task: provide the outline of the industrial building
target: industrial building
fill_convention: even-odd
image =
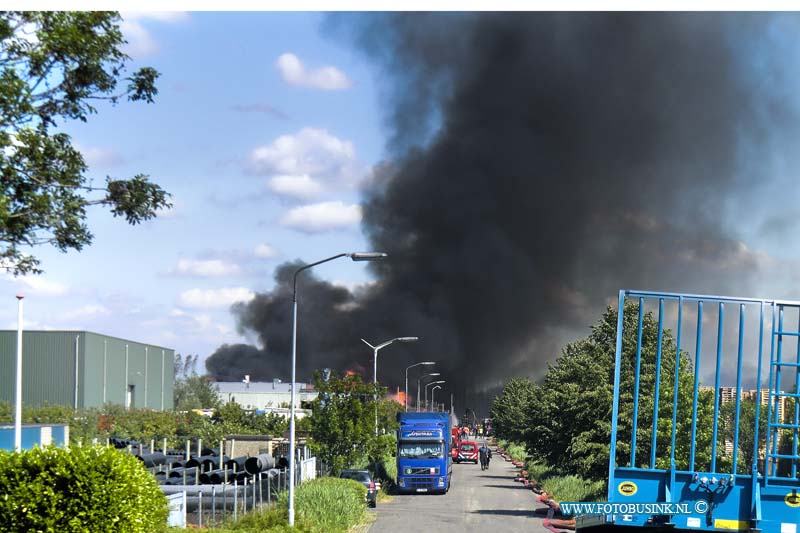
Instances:
[[[101,407],[107,403],[133,408],[148,408],[158,410],[169,410],[173,409],[174,350],[85,331],[23,331],[22,400],[25,406],[66,405],[76,408]],[[17,345],[17,331],[4,329],[0,334],[0,400],[14,405],[15,366]]]
[[[215,383],[220,400],[224,403],[235,402],[245,409],[273,412],[288,416],[291,397],[291,384],[282,382],[277,379],[270,382],[251,382],[247,379],[241,382],[219,382]],[[318,392],[311,384],[303,383],[297,383],[295,402],[295,407],[303,412],[298,412],[298,417],[304,416],[310,403],[317,398]]]

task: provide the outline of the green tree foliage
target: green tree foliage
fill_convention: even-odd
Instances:
[[[129,224],[136,224],[154,217],[158,209],[171,207],[168,194],[141,173],[127,180],[107,177],[103,185],[95,185],[86,178],[87,164],[66,133],[55,131],[59,121],[72,120],[86,121],[96,111],[95,102],[105,101],[115,104],[120,100],[152,102],[157,92],[155,81],[159,73],[146,66],[125,77],[126,63],[131,59],[119,49],[125,42],[119,28],[120,18],[116,12],[1,12],[0,17],[0,182],[0,256],[4,268],[16,274],[41,272],[39,259],[30,254],[30,248],[41,245],[52,245],[61,251],[78,250],[91,243],[93,237],[85,223],[87,208],[92,205],[106,206],[114,216],[124,217]]]
[[[737,473],[751,473],[754,460],[755,418],[756,402],[757,398],[745,398],[740,403],[740,415],[738,441],[739,455],[737,459]],[[736,403],[732,401],[721,405],[720,409],[718,438],[719,442],[718,446],[724,450],[725,442],[734,443]],[[766,423],[767,410],[765,404],[761,410],[759,429],[759,445],[762,449],[765,442],[767,430]],[[763,472],[763,460],[759,460],[758,468]]]
[[[175,378],[174,389],[174,399],[175,409],[179,411],[187,411],[195,409],[216,409],[222,405],[213,381],[209,376],[197,374],[196,369],[198,355],[188,355],[184,358],[177,352],[174,357],[174,374]]]
[[[238,404],[230,403],[215,412],[215,417],[204,416],[191,411],[185,412],[158,411],[147,409],[128,409],[115,405],[108,405],[101,409],[90,408],[77,411],[67,406],[23,407],[23,423],[41,423],[70,424],[70,443],[90,443],[94,438],[101,442],[110,437],[130,439],[147,444],[154,439],[159,447],[163,438],[167,439],[168,446],[182,449],[185,441],[200,438],[211,446],[231,434],[281,436],[288,428],[288,420],[275,413],[261,414],[243,410]],[[0,403],[0,423],[12,423],[13,411],[8,403]]]
[[[379,434],[393,434],[399,426],[397,419],[397,413],[404,410],[404,406],[398,402],[392,399],[379,397],[377,405],[378,411],[378,422]]]
[[[513,378],[507,382],[501,394],[495,398],[490,409],[496,436],[501,439],[519,442],[525,442],[528,426],[528,414],[534,406],[535,399],[538,395],[538,386],[527,378]]]
[[[174,388],[174,401],[176,410],[183,411],[197,409],[214,409],[219,407],[221,403],[214,383],[209,376],[194,375],[176,382]]]
[[[167,502],[155,479],[133,455],[103,446],[58,448],[54,447],[36,448],[18,453],[0,451],[0,491],[4,496],[0,500],[0,522],[4,531],[112,532],[145,533],[161,530],[166,524]]]
[[[349,375],[339,378],[334,371],[328,381],[323,381],[317,373],[314,380],[320,395],[313,403],[310,425],[311,447],[323,463],[331,466],[334,476],[343,468],[361,461],[372,452],[374,433],[374,405],[371,401],[374,390],[373,385],[363,383],[360,375]]]
[[[541,386],[531,387],[533,399],[528,395],[521,395],[520,401],[527,404],[523,434],[527,449],[533,458],[558,468],[560,472],[597,480],[607,478],[613,392],[617,315],[616,309],[609,307],[586,339],[568,344],[554,364],[550,364]],[[676,355],[676,343],[670,331],[664,329],[661,341],[661,358],[656,465],[650,465],[650,460],[658,339],[657,320],[648,312],[643,315],[641,367],[638,404],[636,466],[669,467],[671,449],[673,395]],[[630,465],[637,335],[638,306],[634,301],[625,304],[623,335],[617,455],[617,465]],[[694,378],[691,360],[683,349],[680,358],[677,427],[675,456],[677,469],[689,469]],[[712,394],[700,392],[698,404],[695,469],[707,468],[710,463],[710,448],[713,408]],[[505,427],[495,419],[496,431],[520,432],[519,428],[507,422]],[[497,410],[502,413],[502,402]]]

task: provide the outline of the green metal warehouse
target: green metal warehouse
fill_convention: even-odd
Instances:
[[[107,403],[133,408],[149,408],[157,410],[169,410],[173,408],[174,350],[85,331],[23,331],[22,400],[24,405],[35,406],[46,404],[66,405],[78,408],[101,407]],[[14,392],[17,331],[3,329],[0,333],[0,400],[14,405]]]

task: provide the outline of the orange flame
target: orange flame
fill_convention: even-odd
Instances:
[[[399,391],[395,394],[389,394],[388,397],[391,400],[395,401],[401,405],[405,405],[405,398],[406,400],[405,392],[401,391]]]

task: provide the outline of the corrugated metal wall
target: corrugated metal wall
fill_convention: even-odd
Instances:
[[[24,331],[23,335],[22,402],[27,405],[57,404],[73,406],[75,389],[75,337],[78,332],[46,332]],[[15,365],[17,345],[17,331],[0,331],[0,400],[14,404]]]
[[[23,339],[23,403],[28,405],[59,404],[74,406],[76,393],[75,380],[76,347],[78,356],[77,407],[100,407],[106,403],[127,405],[129,388],[131,408],[173,409],[174,350],[88,332],[48,331],[25,331]],[[0,401],[14,402],[16,331],[0,331]]]

